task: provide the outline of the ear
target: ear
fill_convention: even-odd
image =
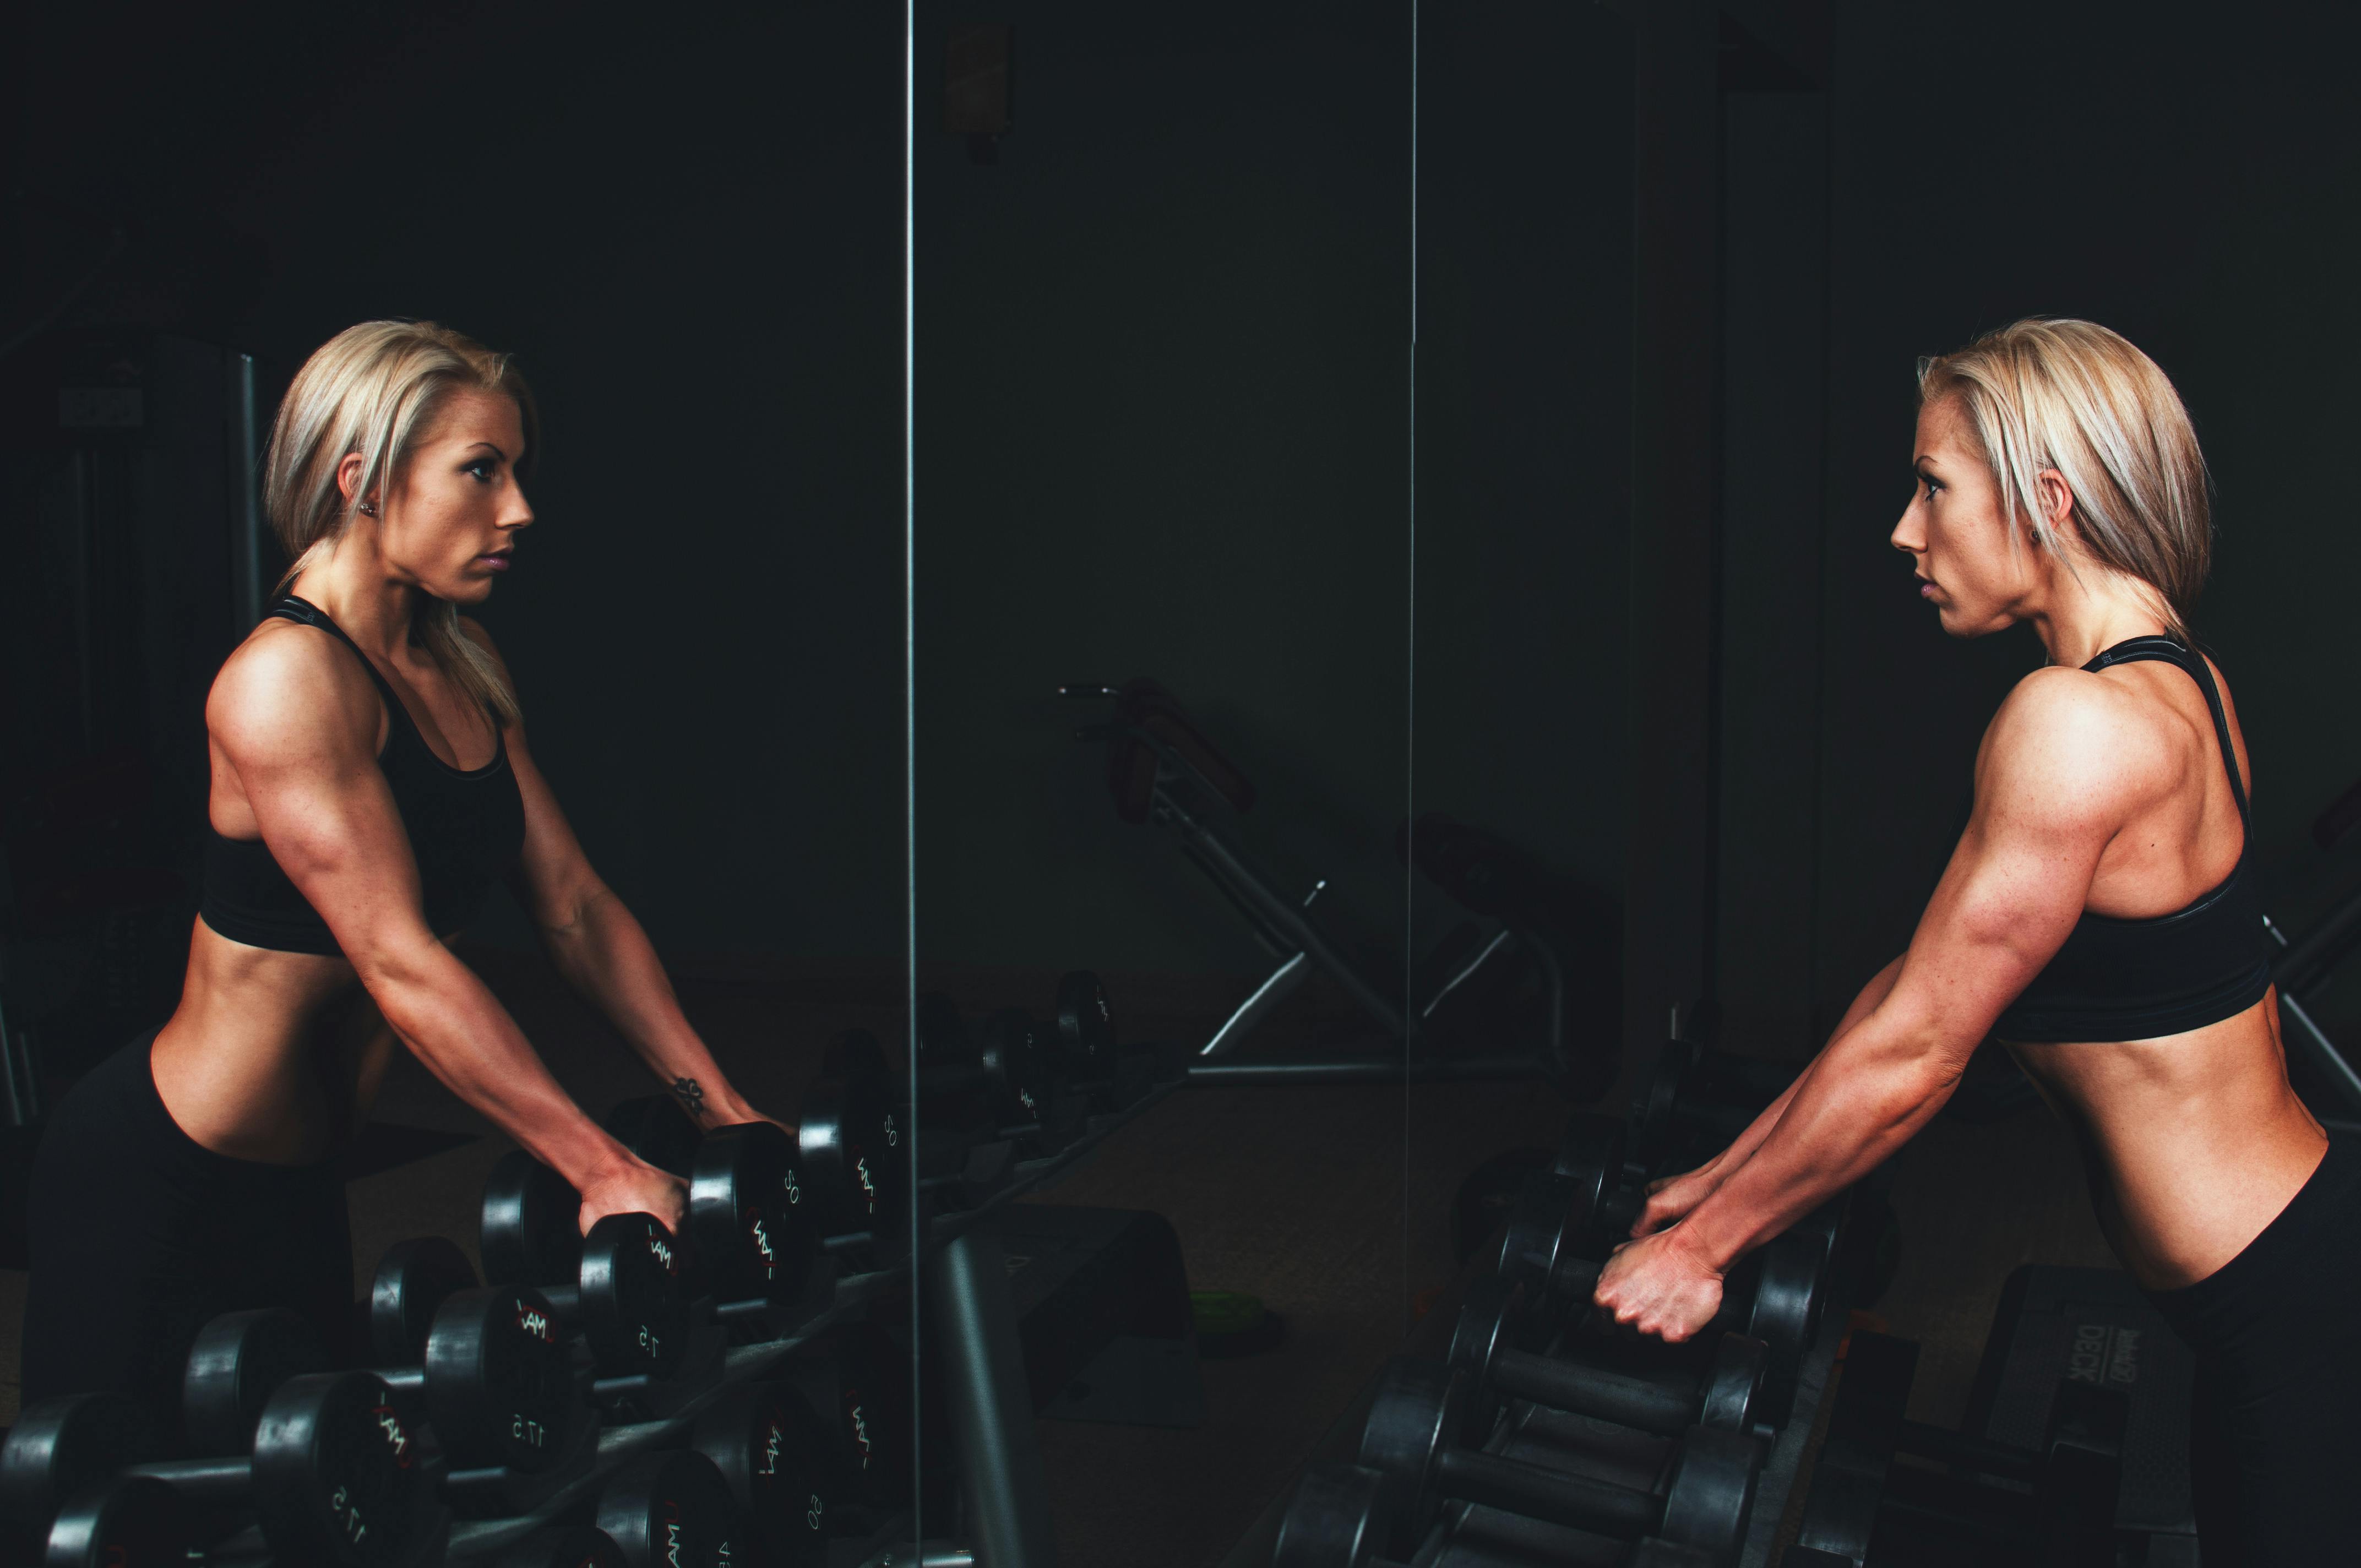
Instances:
[[[2071,486],[2059,470],[2046,467],[2037,475],[2036,487],[2041,514],[2033,521],[2037,537],[2045,532],[2061,539],[2079,542],[2079,532],[2073,521],[2075,499]]]
[[[365,465],[363,455],[357,453],[347,453],[339,462],[335,477],[340,493],[348,507],[352,504]]]

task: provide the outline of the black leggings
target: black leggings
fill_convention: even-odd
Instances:
[[[203,1148],[178,1126],[158,1095],[149,1065],[151,1033],[104,1060],[60,1101],[36,1155],[28,1199],[29,1278],[22,1354],[24,1404],[65,1393],[106,1389],[134,1393],[177,1427],[182,1365],[197,1331],[219,1313],[255,1307],[288,1306],[313,1321],[332,1352],[339,1350],[353,1309],[352,1247],[339,1163],[289,1168],[233,1158]]]
[[[2361,1429],[2353,1413],[2361,1407],[2361,1143],[2337,1136],[2310,1179],[2278,1217],[2233,1260],[2202,1281],[2181,1289],[2149,1293],[2152,1301],[2195,1353],[2197,1373],[2191,1417],[2191,1465],[2192,1493],[2204,1568],[2257,1568],[2348,1562],[2361,1547]]]

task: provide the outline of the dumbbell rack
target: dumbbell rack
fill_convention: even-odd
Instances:
[[[1093,1153],[1106,1137],[1164,1101],[1180,1083],[1165,1080],[1120,1111],[1089,1115],[1081,1136],[1051,1156],[1009,1162],[986,1179],[971,1206],[928,1217],[914,1255],[873,1270],[837,1277],[824,1294],[815,1288],[811,1313],[779,1338],[730,1349],[719,1379],[664,1419],[609,1427],[600,1433],[591,1464],[527,1514],[454,1524],[445,1552],[453,1564],[486,1556],[580,1507],[611,1473],[640,1453],[684,1442],[700,1416],[732,1387],[764,1378],[789,1362],[817,1336],[854,1318],[871,1303],[915,1279],[939,1321],[955,1450],[961,1474],[972,1543],[955,1547],[911,1541],[912,1520],[892,1519],[869,1540],[847,1538],[830,1545],[829,1568],[975,1564],[989,1568],[1041,1568],[1054,1561],[1043,1480],[1007,1272],[993,1220],[1008,1202],[1050,1184]]]
[[[1840,1304],[1850,1297],[1850,1279],[1832,1279],[1829,1309],[1822,1313],[1816,1337],[1798,1366],[1795,1409],[1766,1453],[1737,1568],[1768,1568],[1848,1323]],[[1658,1449],[1633,1443],[1631,1431],[1602,1420],[1521,1403],[1486,1445],[1486,1452],[1549,1468],[1647,1487],[1657,1467]],[[1453,1503],[1411,1563],[1412,1568],[1495,1568],[1504,1554],[1531,1554],[1534,1560],[1578,1563],[1600,1561],[1598,1538],[1479,1506]]]

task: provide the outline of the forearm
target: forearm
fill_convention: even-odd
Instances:
[[[583,898],[566,924],[544,927],[544,941],[554,963],[575,988],[599,1007],[634,1051],[704,1124],[711,1126],[756,1120],[758,1113],[736,1092],[683,1014],[673,987],[642,927],[619,898],[601,884]]]
[[[417,955],[374,965],[365,978],[373,1000],[398,1037],[438,1080],[579,1190],[632,1164],[631,1156],[572,1102],[500,1003],[467,967],[437,943]]]
[[[1875,1169],[1922,1127],[1945,1103],[1959,1081],[1958,1064],[1917,1038],[1905,1022],[1872,1017],[1831,1041],[1795,1086],[1793,1099],[1760,1146],[1687,1216],[1682,1226],[1687,1246],[1719,1270],[1787,1228],[1835,1193]]]
[[[1737,1170],[1770,1135],[1813,1073],[1820,1058],[1817,1054],[1798,1075],[1707,1168],[1725,1174]],[[1898,956],[1864,984],[1828,1039],[1831,1046],[1875,1011],[1892,991],[1904,959]]]

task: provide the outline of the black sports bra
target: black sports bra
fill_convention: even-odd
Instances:
[[[477,770],[457,770],[436,757],[387,680],[325,612],[300,598],[287,595],[266,613],[324,630],[353,650],[379,692],[389,716],[387,739],[378,760],[400,813],[420,873],[425,918],[437,935],[453,934],[473,920],[489,886],[520,855],[525,832],[524,806],[500,733],[493,760]],[[341,951],[329,927],[279,866],[264,841],[228,839],[208,824],[200,914],[205,924],[230,940],[274,950],[335,956]]]
[[[2180,1034],[2235,1015],[2261,999],[2271,982],[2263,919],[2248,869],[2249,806],[2219,691],[2205,660],[2171,637],[2145,635],[2106,649],[2082,667],[2094,672],[2119,663],[2158,659],[2177,665],[2196,680],[2204,693],[2242,823],[2242,852],[2231,873],[2220,885],[2180,911],[2150,918],[2119,918],[2085,911],[2056,955],[1994,1024],[1993,1034],[2005,1040],[2033,1043],[2125,1041]]]

